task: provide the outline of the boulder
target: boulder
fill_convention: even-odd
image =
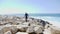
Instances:
[[[18,32],[15,34],[27,34],[29,33],[23,32]]]
[[[33,26],[29,26],[26,32],[30,33],[33,32],[34,32],[34,27]]]
[[[5,28],[2,28],[0,32],[3,33],[8,32],[6,31],[10,31],[12,30],[8,27],[3,27]]]
[[[11,26],[10,28],[12,33],[16,33],[18,29],[17,28],[16,26]]]
[[[36,26],[35,28],[34,26],[34,31],[37,33],[43,33],[43,27],[41,26]]]
[[[60,29],[58,28],[51,28],[51,34],[60,34]]]
[[[8,31],[3,34],[12,34],[11,31]]]
[[[27,32],[30,33],[34,33],[32,32],[39,33],[43,33],[43,27],[38,25],[34,25],[36,26],[32,26],[28,27]]]
[[[0,34],[4,34],[2,29],[1,31],[0,29]]]
[[[12,30],[8,27],[4,27],[6,28],[3,28],[3,32],[6,32]]]

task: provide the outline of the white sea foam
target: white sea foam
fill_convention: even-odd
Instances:
[[[60,28],[60,17],[50,17],[46,16],[42,17],[38,16],[39,17],[35,17],[33,18],[41,19],[47,21],[52,24],[54,25],[52,26],[57,26],[55,27]],[[50,28],[49,30],[47,30],[49,29],[45,29],[44,34],[51,34]]]
[[[60,28],[60,17],[56,17],[46,16],[36,16],[38,17],[34,17],[35,18],[44,20],[50,22],[52,24],[54,24],[52,25]],[[32,17],[34,16],[30,16]]]

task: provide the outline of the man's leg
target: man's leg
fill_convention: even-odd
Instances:
[[[27,23],[27,16],[25,19]]]

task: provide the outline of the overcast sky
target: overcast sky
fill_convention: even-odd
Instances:
[[[24,12],[31,13],[60,13],[60,0],[0,0],[0,14],[13,14],[26,13]]]

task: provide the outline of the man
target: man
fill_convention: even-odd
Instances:
[[[28,13],[25,13],[25,21],[27,22],[28,17]]]

